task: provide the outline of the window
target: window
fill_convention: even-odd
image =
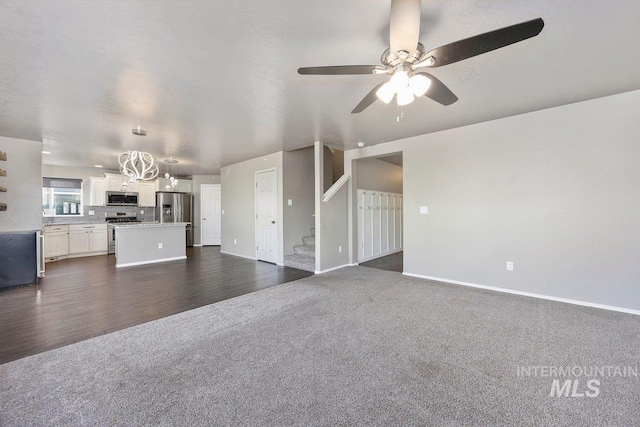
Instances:
[[[83,212],[82,189],[82,180],[77,179],[57,178],[43,177],[42,200],[42,208],[43,216],[49,217],[64,216],[82,216]]]

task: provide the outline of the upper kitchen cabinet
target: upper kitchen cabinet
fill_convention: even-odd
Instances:
[[[170,187],[170,180],[165,178],[157,179],[156,191],[174,191],[179,192],[192,193],[193,189],[192,182],[191,180],[182,179],[178,179],[178,185],[175,189]],[[166,187],[169,186],[169,189]]]
[[[137,182],[131,183],[130,184],[129,179],[120,174],[113,174],[105,173],[106,181],[106,191],[116,191],[137,192],[139,191]]]
[[[156,189],[156,181],[141,181],[137,183],[138,191],[138,205],[141,207],[156,207],[156,197],[155,193]]]
[[[89,193],[89,206],[104,206],[106,201],[105,197],[107,185],[106,178],[96,177],[90,177],[88,181]]]

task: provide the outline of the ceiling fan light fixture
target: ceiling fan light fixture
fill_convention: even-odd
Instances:
[[[383,103],[387,104],[392,100],[394,95],[396,91],[395,90],[390,82],[388,82],[384,84],[376,91],[376,95]]]
[[[403,106],[409,104],[414,101],[414,95],[412,90],[408,86],[397,92],[397,103],[399,106]]]
[[[399,92],[409,85],[409,76],[407,72],[401,69],[395,71],[389,82],[395,91]]]
[[[431,80],[427,77],[420,74],[416,74],[410,78],[409,82],[409,86],[416,97],[420,97],[425,95],[431,84]]]

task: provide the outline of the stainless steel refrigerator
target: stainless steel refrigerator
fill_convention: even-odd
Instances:
[[[155,216],[156,220],[162,223],[167,223],[184,222],[188,223],[186,227],[186,242],[187,246],[193,246],[194,237],[193,226],[193,195],[188,193],[165,191],[160,191],[156,193],[156,205]]]

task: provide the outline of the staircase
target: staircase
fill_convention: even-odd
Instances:
[[[311,272],[315,272],[315,228],[310,228],[310,236],[303,237],[302,240],[303,244],[301,245],[294,246],[294,255],[285,255],[284,260],[285,266]]]

